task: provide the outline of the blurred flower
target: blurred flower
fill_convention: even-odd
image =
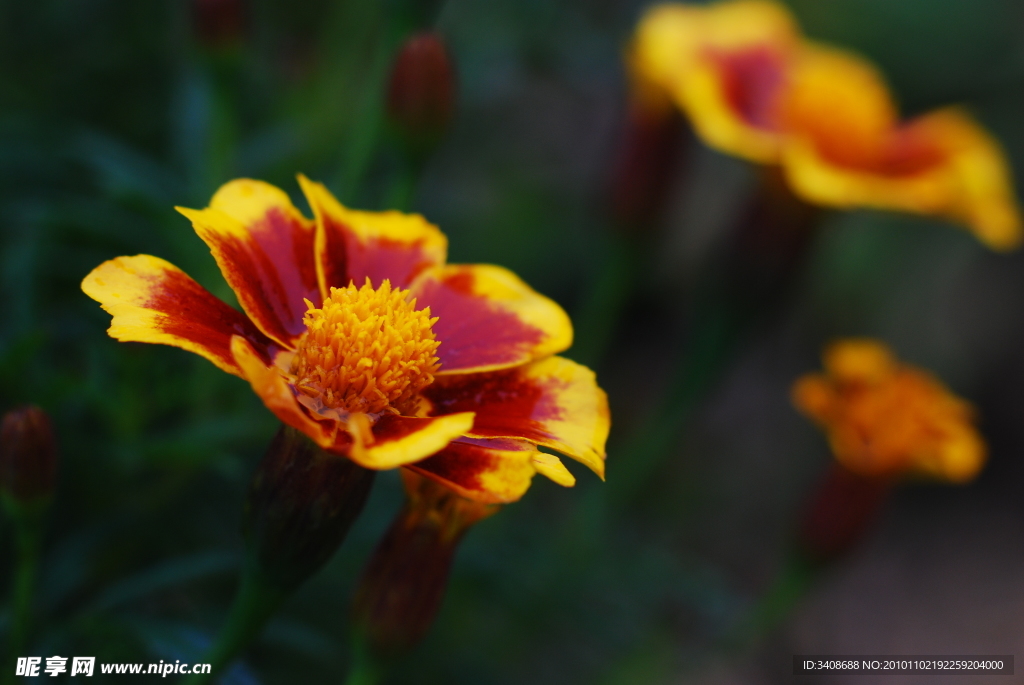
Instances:
[[[665,3],[649,9],[639,23],[630,51],[633,70],[661,88],[681,107],[702,139],[713,147],[762,163],[777,162],[780,145],[778,108],[788,65],[800,43],[799,29],[786,9],[775,3],[757,0],[737,0],[702,6]]]
[[[985,243],[994,249],[1009,249],[1020,243],[1023,229],[1007,162],[998,142],[966,113],[953,107],[902,122],[883,78],[871,64],[857,55],[803,39],[791,14],[780,4],[764,0],[732,0],[703,7],[678,4],[656,5],[640,21],[631,49],[631,61],[647,80],[662,87],[690,119],[697,134],[712,147],[762,164],[780,164],[795,192],[810,202],[836,207],[871,207],[942,216],[967,226]]]
[[[118,340],[169,344],[200,354],[222,369],[245,379],[280,421],[308,435],[319,447],[371,469],[409,468],[479,502],[509,502],[522,497],[537,471],[566,486],[575,482],[560,460],[537,450],[539,444],[577,459],[603,477],[605,442],[609,428],[607,400],[589,369],[554,354],[570,346],[573,328],[560,306],[533,291],[510,271],[491,265],[445,265],[447,239],[419,215],[345,209],[323,186],[299,177],[316,220],[306,219],[279,188],[254,180],[236,180],[221,187],[205,210],[181,209],[211,250],[245,314],[223,303],[170,263],[149,255],[120,257],[100,265],[83,280],[82,289],[114,316],[109,334]]]
[[[793,401],[798,408],[824,429],[837,461],[852,473],[870,477],[896,477],[906,474],[917,474],[954,482],[966,482],[975,477],[985,461],[985,444],[973,425],[973,411],[969,404],[955,396],[939,381],[928,373],[899,363],[884,344],[868,339],[847,339],[831,344],[824,353],[825,374],[808,374],[797,380],[793,388]]]
[[[450,56],[441,36],[431,31],[412,35],[401,47],[393,65],[388,84],[387,101],[388,116],[414,154],[421,155],[433,149],[445,132],[454,114],[456,95],[456,75]]]
[[[58,464],[55,438],[49,417],[43,410],[35,406],[25,406],[6,412],[0,425],[0,490],[7,501],[17,505],[28,505],[49,500],[55,488]]]
[[[354,603],[355,619],[371,652],[381,654],[408,649],[417,643],[428,631],[442,603],[451,564],[459,541],[472,525],[496,512],[500,506],[472,501],[459,496],[443,486],[405,470],[403,477],[407,498],[405,505],[377,547],[363,574]]]

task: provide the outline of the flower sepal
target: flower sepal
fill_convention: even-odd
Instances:
[[[838,463],[833,463],[806,503],[797,533],[797,551],[812,565],[823,565],[839,560],[857,546],[866,536],[876,521],[891,491],[894,482],[891,478],[856,474]]]
[[[248,569],[260,576],[267,584],[285,591],[291,591],[323,566],[338,548],[362,510],[374,481],[375,471],[363,468],[351,460],[324,451],[299,430],[282,425],[252,479],[243,519]]]
[[[498,511],[499,505],[480,503],[461,497],[443,485],[404,469],[402,473],[407,495],[406,503],[377,547],[363,574],[354,602],[354,617],[360,645],[373,657],[382,657],[411,649],[427,634],[439,610],[446,590],[451,564],[459,542],[472,525]]]

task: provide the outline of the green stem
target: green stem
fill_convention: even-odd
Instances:
[[[414,198],[421,165],[410,159],[402,163],[391,186],[385,207],[405,212],[410,211]]]
[[[8,657],[10,662],[5,674],[5,682],[14,682],[14,663],[18,656],[24,656],[32,621],[32,602],[37,572],[40,543],[40,516],[31,512],[20,512],[13,517],[15,529],[16,563],[12,588],[12,618]]]
[[[728,308],[710,306],[702,309],[696,318],[694,326],[694,336],[670,383],[663,405],[634,435],[633,441],[621,450],[621,466],[613,482],[609,484],[612,503],[619,506],[627,504],[640,492],[668,453],[673,441],[679,434],[683,424],[717,378],[730,359],[744,327]]]
[[[377,661],[370,655],[365,643],[365,640],[357,636],[353,643],[352,658],[352,663],[344,685],[376,685],[381,681],[382,669]]]
[[[280,605],[287,593],[266,583],[254,570],[247,566],[243,573],[239,589],[227,618],[214,645],[204,657],[202,662],[211,664],[211,672],[207,674],[194,674],[182,681],[183,685],[201,685],[214,682],[215,678],[257,637],[266,623]]]
[[[584,304],[575,320],[576,340],[570,356],[586,366],[596,366],[603,358],[617,329],[617,324],[633,290],[640,261],[640,250],[636,240],[618,233],[612,233],[610,242],[603,257],[596,282],[591,291],[592,295]]]
[[[383,130],[383,116],[387,74],[395,47],[400,37],[394,27],[377,27],[378,35],[370,59],[361,63],[360,68],[368,73],[366,90],[361,100],[356,103],[357,113],[343,147],[344,153],[333,184],[338,188],[340,200],[349,204],[356,204],[361,184],[378,150]],[[357,53],[353,53],[353,57],[361,61],[366,59]]]
[[[791,554],[780,574],[751,610],[748,617],[726,641],[727,646],[739,650],[771,631],[790,615],[793,609],[811,586],[818,575],[818,567],[797,554]]]

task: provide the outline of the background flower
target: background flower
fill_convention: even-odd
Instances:
[[[654,6],[639,22],[629,60],[637,77],[663,89],[686,113],[700,137],[714,148],[763,164],[780,164],[795,193],[809,202],[834,207],[874,207],[943,216],[963,224],[994,249],[1011,249],[1022,241],[1022,223],[1002,147],[966,112],[958,109],[938,110],[903,122],[883,76],[865,57],[806,39],[785,5],[767,0],[728,0],[701,7],[677,3]]]

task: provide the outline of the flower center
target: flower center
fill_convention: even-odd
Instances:
[[[303,319],[307,329],[299,339],[290,370],[295,377],[295,387],[321,409],[335,409],[351,413],[403,412],[421,389],[433,382],[433,374],[441,364],[435,354],[439,344],[431,328],[438,318],[431,318],[429,307],[416,311],[415,300],[407,300],[408,291],[391,287],[387,279],[375,290],[368,280],[362,287],[333,288],[319,310],[306,300],[308,309]]]

